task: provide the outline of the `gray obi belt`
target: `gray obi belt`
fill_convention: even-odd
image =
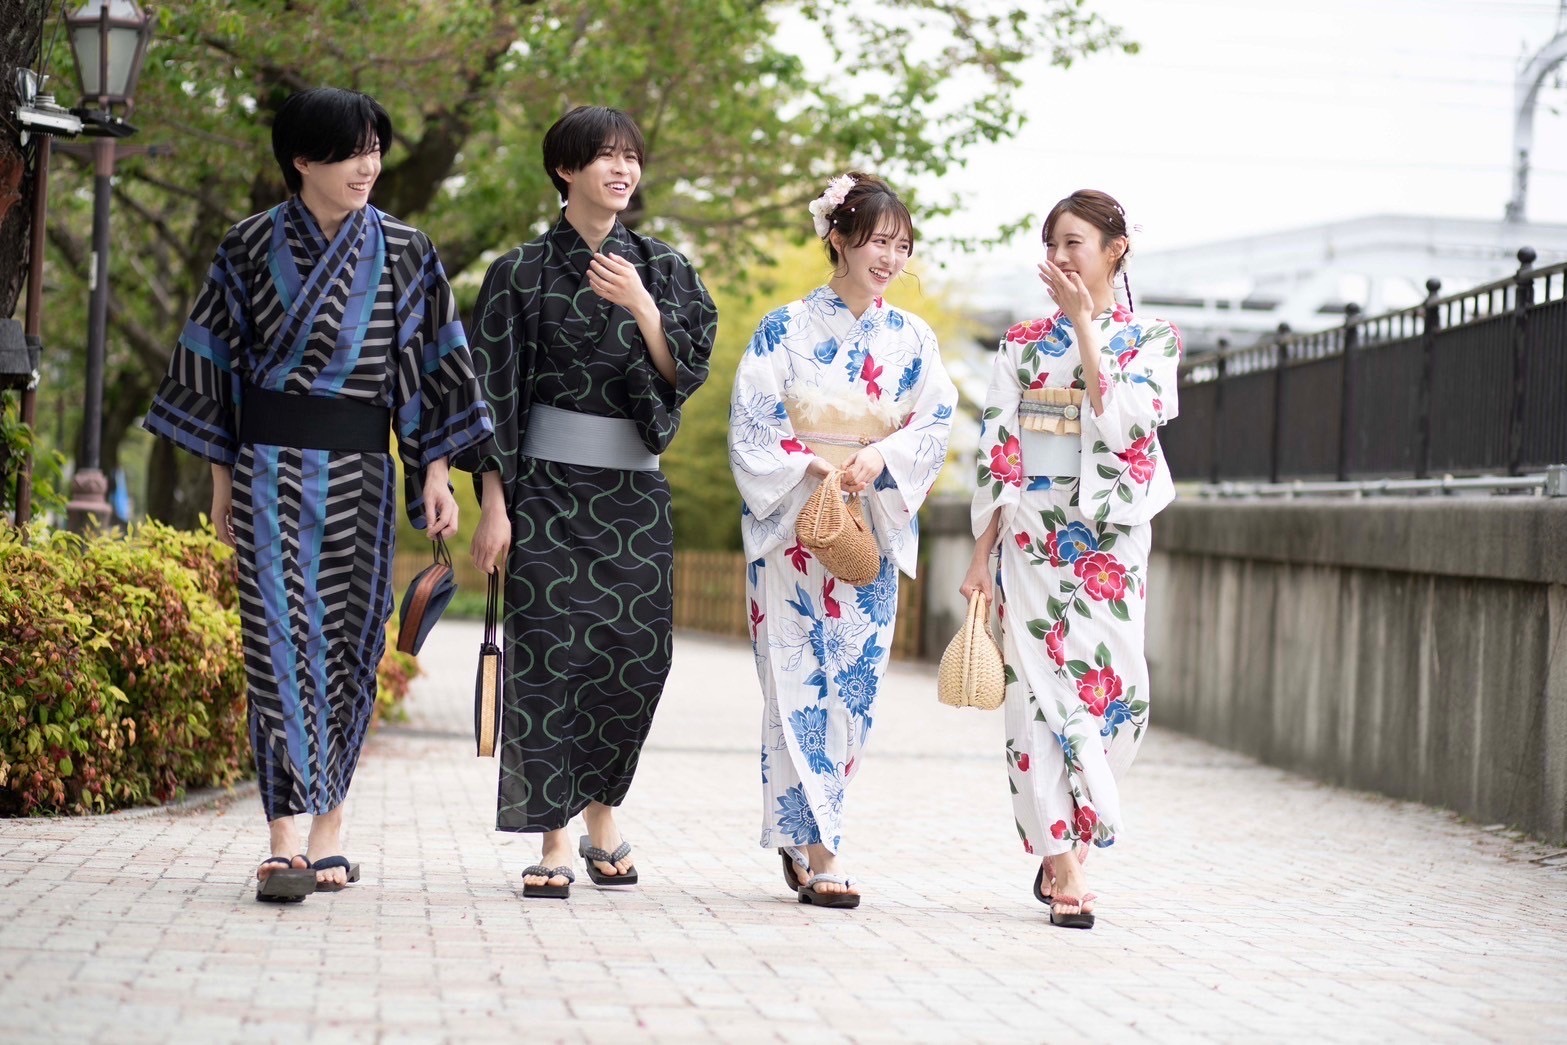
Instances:
[[[629,419],[582,413],[534,403],[529,409],[528,426],[522,442],[521,453],[528,457],[572,465],[634,471],[658,471],[660,456],[648,451],[638,434],[635,423]]]
[[[1068,388],[1025,389],[1018,407],[1019,440],[1024,474],[1028,477],[1079,477],[1081,473],[1081,415],[1083,390]]]

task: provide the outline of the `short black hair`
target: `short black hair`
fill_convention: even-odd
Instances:
[[[544,167],[563,201],[567,200],[569,187],[557,172],[562,169],[575,172],[591,164],[606,146],[630,147],[637,154],[639,161],[645,163],[646,151],[643,135],[636,123],[627,113],[610,107],[584,105],[573,108],[553,124],[545,134],[542,147]]]
[[[273,152],[290,193],[301,192],[302,178],[294,163],[296,157],[319,163],[336,163],[372,150],[385,154],[392,144],[392,125],[388,112],[374,99],[365,93],[329,87],[320,87],[298,92],[287,98],[275,116],[272,129]]]

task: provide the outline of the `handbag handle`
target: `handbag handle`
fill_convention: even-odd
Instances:
[[[453,561],[443,538],[438,537],[433,540],[433,559],[435,563],[446,565],[449,569],[453,568]]]
[[[965,620],[965,630],[973,635],[976,624],[988,630],[988,601],[981,590],[977,589],[969,597]]]
[[[831,491],[832,496],[837,499],[837,503],[841,508],[843,472],[839,469],[834,467],[821,481],[819,492],[821,496],[817,499],[815,523],[819,533],[819,540],[825,543],[836,540],[848,524],[846,513],[838,518],[839,525],[829,533],[821,532],[824,522],[824,516],[833,508],[826,491]]]
[[[968,661],[965,665],[965,699],[972,702],[974,698],[974,692],[978,684],[977,662],[981,654],[981,634],[988,636],[988,601],[981,590],[976,589],[971,595],[967,609],[965,625],[965,633],[968,638],[967,647]]]
[[[486,645],[497,646],[501,568],[497,567],[489,571],[484,624],[484,632],[483,641]]]

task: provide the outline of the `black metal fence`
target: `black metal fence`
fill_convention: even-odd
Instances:
[[[1567,462],[1567,263],[1533,270],[1534,250],[1523,248],[1517,275],[1449,297],[1438,297],[1440,282],[1428,280],[1428,299],[1417,307],[1366,318],[1352,305],[1342,327],[1296,336],[1283,329],[1274,340],[1193,359],[1180,368],[1180,417],[1161,433],[1161,441],[1178,480],[1348,480],[1452,474],[1520,474]]]

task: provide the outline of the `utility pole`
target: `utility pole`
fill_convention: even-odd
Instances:
[[[1505,211],[1505,221],[1517,223],[1526,221],[1527,184],[1533,135],[1534,114],[1540,88],[1546,76],[1567,57],[1567,0],[1562,0],[1556,35],[1526,63],[1515,81],[1515,116],[1513,162],[1514,166],[1513,191]]]

